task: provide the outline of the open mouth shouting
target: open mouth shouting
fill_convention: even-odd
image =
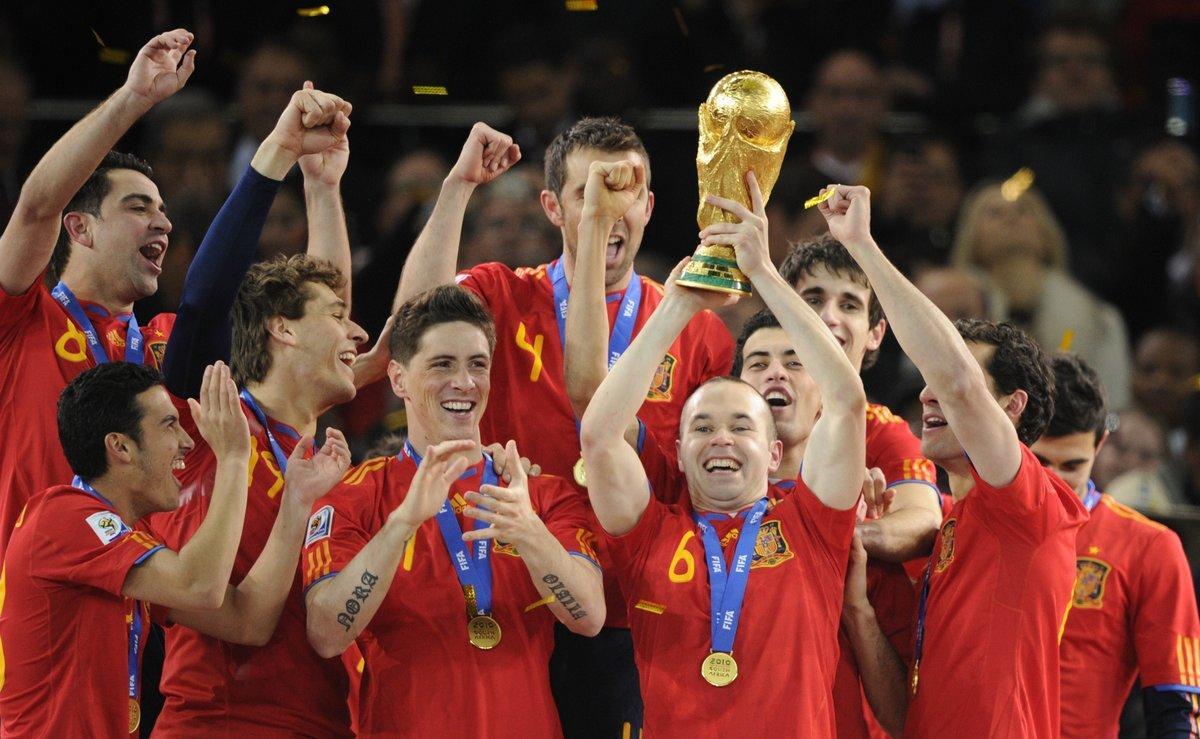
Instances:
[[[157,239],[144,245],[139,248],[139,253],[144,261],[155,274],[161,274],[162,270],[162,261],[167,248],[167,242],[163,239]]]
[[[779,408],[785,408],[792,405],[794,401],[792,394],[786,386],[782,385],[769,385],[763,392],[763,396],[772,410]]]
[[[618,265],[625,245],[625,238],[618,234],[611,234],[607,242],[605,259],[606,267],[614,267]]]
[[[346,350],[338,353],[338,360],[348,367],[352,367],[358,352],[351,350]]]

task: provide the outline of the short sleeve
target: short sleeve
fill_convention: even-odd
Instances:
[[[507,283],[507,277],[512,275],[512,271],[505,265],[494,262],[488,262],[474,266],[457,274],[455,278],[457,284],[471,291],[483,301],[492,313],[496,313],[498,303],[503,302],[503,296]]]
[[[0,288],[0,347],[14,343],[21,334],[20,328],[36,320],[42,302],[50,297],[43,284],[43,277],[39,276],[38,280],[21,295],[11,295]]]
[[[100,501],[83,492],[67,492],[52,495],[43,504],[39,527],[34,538],[38,555],[31,566],[31,576],[45,581],[90,586],[120,597],[127,573],[165,546],[149,532],[131,529],[116,512]]]
[[[375,499],[371,476],[367,475],[365,480],[355,473],[361,466],[352,469],[334,489],[316,502],[307,526],[303,550],[299,564],[305,592],[315,583],[338,574],[369,542],[373,535],[368,518],[367,502]]]
[[[677,507],[663,504],[651,497],[648,501],[647,507],[633,528],[621,536],[606,535],[605,542],[610,549],[618,578],[631,582],[643,571],[655,543],[659,537],[670,536],[663,531]],[[632,588],[624,590],[627,596],[632,595]]]
[[[1142,687],[1161,686],[1200,694],[1200,623],[1197,616],[1197,605],[1188,563],[1178,537],[1174,532],[1164,529],[1152,539],[1141,557],[1135,590],[1136,600],[1132,629]]]
[[[881,469],[889,487],[909,483],[929,484],[936,493],[937,489],[936,469],[933,463],[921,454],[920,441],[902,419],[896,416],[887,407],[874,405],[868,408],[868,423],[873,426],[867,440],[867,467],[877,467]]]
[[[532,479],[537,481],[539,515],[548,530],[570,555],[584,558],[599,568],[599,557],[596,551],[597,539],[592,523],[595,519],[589,515],[583,496],[562,479],[548,475]]]
[[[638,421],[644,432],[638,451],[653,497],[664,504],[676,504],[687,491],[685,476],[679,469],[677,456],[674,452],[674,443],[669,447],[648,427]]]
[[[976,485],[967,496],[974,499],[973,508],[980,513],[985,526],[998,534],[1002,533],[1029,542],[1039,542],[1059,530],[1078,526],[1087,520],[1087,514],[1074,491],[1053,473],[1045,470],[1030,449],[1021,443],[1021,465],[1014,479],[1005,486],[993,487],[983,480],[972,465],[970,470]]]
[[[818,544],[818,549],[824,554],[835,571],[845,573],[857,517],[857,505],[843,511],[826,506],[805,484],[802,479],[797,479],[791,492],[784,494],[776,489],[770,492],[771,497],[780,501],[774,506],[780,515],[784,515],[787,507],[794,507],[808,536],[809,541]]]

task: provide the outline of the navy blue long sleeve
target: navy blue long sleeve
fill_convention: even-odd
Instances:
[[[231,350],[231,311],[240,283],[255,259],[258,242],[270,207],[282,183],[264,176],[248,165],[246,170],[209,227],[187,272],[180,305],[164,356],[164,373],[168,390],[178,398],[196,397],[200,388],[205,367],[218,360],[229,361]]]
[[[1177,686],[1154,686],[1143,689],[1143,703],[1145,715],[1146,735],[1149,739],[1194,739],[1200,735],[1199,723],[1200,713],[1195,694],[1181,690],[1172,690],[1168,688]]]

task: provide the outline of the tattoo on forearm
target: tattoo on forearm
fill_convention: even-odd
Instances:
[[[574,598],[558,577],[553,574],[547,574],[542,579],[545,584],[547,584],[551,593],[555,598],[567,611],[573,619],[578,620],[587,616],[588,614],[584,608]]]
[[[344,611],[338,614],[337,620],[343,627],[348,632],[355,620],[355,616],[361,611],[361,603],[365,603],[367,599],[371,594],[373,587],[378,582],[378,576],[364,570],[360,580],[362,584],[354,587],[353,597],[346,600]]]

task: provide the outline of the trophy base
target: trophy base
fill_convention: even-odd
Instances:
[[[737,266],[735,253],[732,247],[724,246],[701,246],[695,253],[676,283],[684,286],[740,295],[749,295],[753,290],[747,277]]]

